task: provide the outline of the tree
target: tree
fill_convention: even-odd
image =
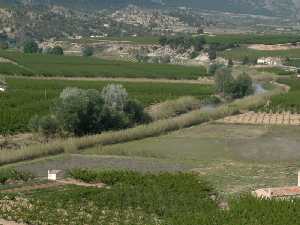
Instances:
[[[203,50],[203,47],[206,43],[206,41],[204,37],[203,36],[199,36],[195,38],[194,41],[194,45],[195,51],[199,51]]]
[[[213,76],[214,76],[217,70],[223,67],[224,67],[226,66],[222,64],[212,63],[214,64],[210,64],[207,71],[208,75]]]
[[[208,51],[208,55],[210,60],[212,61],[216,59],[217,57],[217,53],[215,49],[210,47]]]
[[[228,61],[228,66],[231,67],[235,64],[234,63],[232,59],[230,58]]]
[[[56,55],[64,55],[64,51],[63,51],[62,47],[58,46],[54,46],[56,47],[49,49],[47,53],[49,54]]]
[[[167,41],[168,43],[168,38],[165,36],[163,36],[159,38],[159,44],[162,46],[164,46],[168,44]]]
[[[110,84],[103,88],[102,92],[101,93],[102,98],[103,98],[106,105],[111,108],[118,111],[124,111],[124,109],[128,100],[128,94],[126,90],[122,85],[114,84]]]
[[[253,94],[254,90],[253,87],[253,83],[251,77],[246,73],[241,73],[237,78],[235,82],[232,94],[233,99],[234,98],[241,98],[248,95]]]
[[[31,53],[29,54],[37,53],[39,52],[39,48],[37,43],[35,41],[31,40],[28,40],[30,41],[26,41],[24,44],[23,51],[25,53]]]
[[[86,57],[88,57],[93,56],[94,52],[94,48],[92,47],[84,47],[82,50],[82,55]]]
[[[219,68],[215,73],[215,84],[216,92],[223,95],[223,96],[227,96],[231,95],[235,84],[235,81],[231,73],[231,70],[227,68],[223,67],[224,68]]]
[[[244,65],[248,65],[250,62],[250,60],[248,56],[245,56],[243,59],[242,64]]]
[[[53,113],[57,119],[60,123],[63,129],[68,132],[80,136],[86,134],[90,134],[94,133],[101,132],[102,128],[101,123],[101,117],[104,105],[104,102],[99,91],[95,90],[84,90],[76,88],[65,88],[62,92],[53,109]]]

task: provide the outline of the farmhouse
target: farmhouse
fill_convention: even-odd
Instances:
[[[277,66],[282,64],[282,59],[279,57],[261,57],[263,58],[259,58],[257,61],[257,64],[264,65],[268,65]]]
[[[283,187],[269,188],[259,189],[251,193],[255,196],[259,198],[264,198],[268,199],[275,198],[282,198],[295,197],[299,197],[300,195],[300,170],[298,173],[298,184],[297,186]]]

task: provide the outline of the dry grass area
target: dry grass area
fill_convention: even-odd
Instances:
[[[247,112],[247,113],[231,116],[229,116],[217,121],[218,122],[227,124],[253,124],[260,125],[258,124],[265,125],[295,125],[299,126],[300,124],[300,114],[292,114],[291,112],[275,113],[263,113]]]

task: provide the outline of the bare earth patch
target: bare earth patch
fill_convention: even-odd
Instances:
[[[300,49],[300,45],[284,44],[271,45],[259,44],[252,44],[254,45],[249,45],[248,48],[251,49],[263,51],[274,51],[287,50],[296,49]]]

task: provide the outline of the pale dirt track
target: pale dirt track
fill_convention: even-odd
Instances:
[[[102,81],[123,82],[144,83],[164,83],[185,84],[197,84],[201,85],[205,84],[209,85],[214,84],[214,80],[213,79],[205,78],[200,78],[197,80],[187,80],[183,79],[183,80],[162,79],[158,79],[140,78],[125,78],[117,77],[119,78],[99,77],[92,77],[94,78],[86,77],[29,77],[19,76],[15,76],[13,77],[25,79],[40,80],[52,80],[81,81]]]

